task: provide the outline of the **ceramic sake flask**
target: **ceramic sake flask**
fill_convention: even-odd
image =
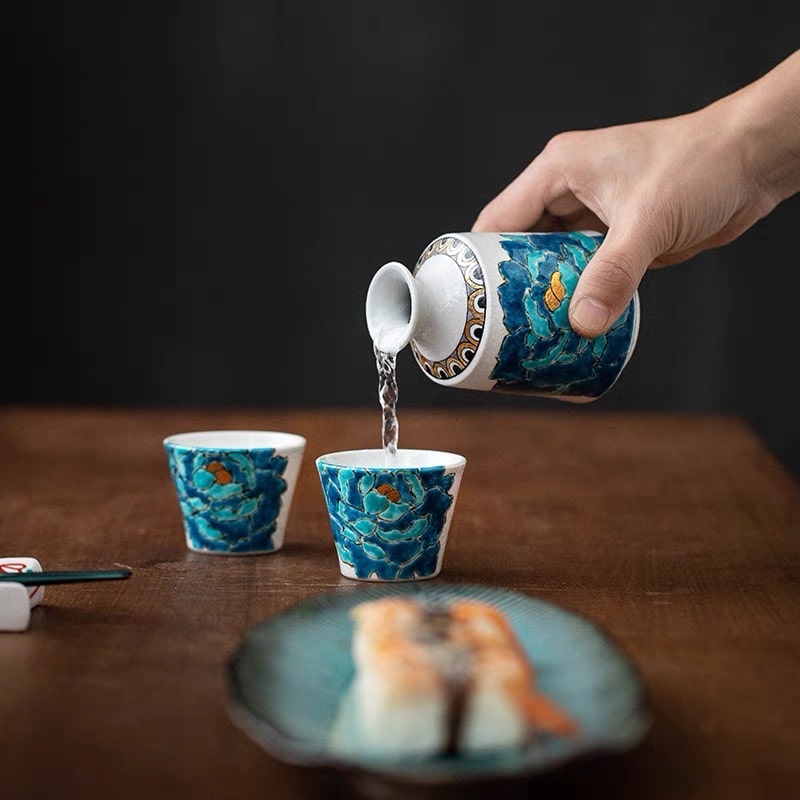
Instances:
[[[554,233],[450,233],[438,237],[425,248],[412,271],[396,261],[383,265],[372,278],[366,297],[367,326],[376,348],[394,354],[410,343],[416,363],[430,379],[442,385],[481,390],[516,391],[584,403],[598,398],[613,385],[631,357],[637,339],[640,313],[637,293],[607,334],[591,339],[575,334],[568,321],[568,305],[579,276],[603,240],[602,234],[591,232],[562,232]]]

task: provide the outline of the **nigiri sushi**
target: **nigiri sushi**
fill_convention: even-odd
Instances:
[[[534,669],[504,612],[489,603],[467,600],[441,605],[432,605],[405,598],[393,597],[359,603],[351,612],[355,622],[352,649],[355,670],[352,699],[359,737],[374,755],[404,758],[417,758],[456,753],[484,753],[527,746],[539,732],[562,736],[574,735],[578,727],[572,718],[536,688]]]

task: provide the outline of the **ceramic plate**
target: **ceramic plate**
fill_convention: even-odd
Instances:
[[[648,730],[650,719],[645,700],[645,690],[635,667],[603,631],[585,618],[517,591],[472,585],[412,583],[395,585],[367,585],[315,596],[263,622],[247,634],[228,662],[228,708],[235,723],[270,754],[292,764],[340,767],[409,782],[436,784],[538,773],[590,754],[625,750],[635,745]],[[491,602],[505,612],[535,667],[538,688],[562,706],[579,724],[580,734],[571,738],[542,738],[523,751],[481,757],[445,756],[422,762],[387,763],[365,757],[358,747],[348,718],[348,688],[354,672],[350,649],[353,624],[348,613],[356,603],[390,595],[405,595],[441,603],[466,598]]]

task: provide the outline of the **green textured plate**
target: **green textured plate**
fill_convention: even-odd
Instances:
[[[395,585],[365,585],[349,590],[317,595],[270,618],[248,632],[228,662],[228,708],[234,722],[270,754],[281,760],[298,765],[340,767],[409,782],[434,784],[539,773],[584,756],[630,749],[643,737],[650,725],[645,689],[635,667],[602,630],[587,619],[517,591],[473,585],[416,583]],[[466,598],[491,602],[506,613],[536,670],[538,688],[578,720],[580,735],[567,739],[544,737],[523,751],[480,757],[446,756],[421,762],[385,762],[364,757],[358,748],[348,717],[348,688],[354,672],[350,651],[353,624],[348,613],[356,603],[390,595],[408,595],[441,603]]]

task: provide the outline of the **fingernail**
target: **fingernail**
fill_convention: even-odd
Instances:
[[[574,328],[575,324],[588,334],[595,335],[605,330],[610,317],[610,311],[607,305],[592,297],[584,297],[579,299],[575,305],[570,307],[570,317]]]

